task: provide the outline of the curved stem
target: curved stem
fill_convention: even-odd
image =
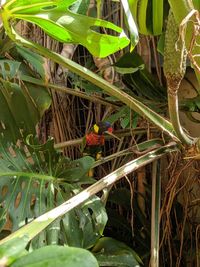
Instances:
[[[175,94],[168,93],[168,104],[170,119],[171,121],[177,136],[183,144],[191,145],[194,144],[195,140],[195,139],[189,136],[184,132],[182,127],[180,123],[179,114],[178,102],[178,98],[177,93]]]
[[[41,79],[34,78],[26,75],[20,75],[19,79],[26,82],[33,84],[43,86],[41,87],[49,88],[58,92],[60,92],[68,94],[75,96],[77,96],[81,98],[86,99],[90,101],[95,103],[99,103],[103,105],[109,105],[107,106],[114,108],[112,109],[116,109],[120,108],[121,105],[105,99],[104,98],[99,96],[86,94],[85,92],[75,90],[75,89],[70,88],[53,84],[51,83],[46,83],[46,82],[41,80]]]

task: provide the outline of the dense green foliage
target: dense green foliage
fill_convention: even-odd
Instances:
[[[121,0],[126,18],[126,30],[108,21],[86,15],[90,1],[75,1],[53,0],[49,1],[31,0],[22,1],[8,0],[3,4],[0,12],[3,24],[1,31],[0,88],[0,204],[0,223],[2,236],[6,235],[5,226],[6,222],[10,222],[10,234],[0,241],[0,262],[5,266],[73,266],[138,266],[144,263],[132,248],[112,238],[102,237],[107,221],[111,228],[121,223],[125,236],[133,234],[123,215],[113,214],[112,204],[123,207],[127,216],[130,210],[140,210],[136,202],[130,206],[130,195],[126,188],[114,190],[110,195],[108,208],[104,206],[108,198],[110,185],[121,178],[153,161],[152,174],[153,179],[152,192],[152,219],[151,238],[149,223],[146,216],[140,211],[134,226],[135,230],[135,242],[138,246],[138,250],[146,261],[150,248],[149,244],[151,239],[151,266],[159,266],[158,256],[159,250],[160,182],[162,177],[160,171],[160,157],[174,151],[193,152],[192,157],[198,157],[200,141],[187,135],[179,123],[178,91],[179,85],[185,73],[185,69],[180,69],[186,62],[186,54],[194,66],[198,78],[198,64],[199,58],[195,59],[194,54],[199,54],[199,46],[191,47],[194,30],[193,24],[198,24],[198,13],[189,0],[176,1],[140,0]],[[93,82],[96,92],[104,92],[111,97],[109,101],[114,105],[120,101],[116,111],[106,119],[112,123],[120,120],[121,128],[136,128],[139,118],[144,117],[162,131],[156,133],[164,139],[154,139],[137,145],[131,150],[121,151],[124,156],[136,150],[139,155],[135,160],[131,159],[122,166],[97,182],[94,178],[88,177],[88,171],[95,166],[94,159],[88,156],[73,160],[66,157],[54,148],[54,141],[50,138],[45,144],[40,144],[36,128],[44,113],[52,104],[44,64],[45,57],[70,70],[73,85],[82,82],[87,90]],[[122,77],[125,86],[124,90],[108,82],[97,74],[73,61],[62,56],[39,44],[27,39],[18,33],[16,25],[21,20],[38,26],[49,36],[62,43],[72,43],[84,46],[93,56],[103,58],[130,46],[130,50],[134,49],[138,41],[138,30],[141,34],[158,36],[165,33],[164,51],[164,64],[168,90],[157,82],[135,50],[124,54],[114,65],[116,70]],[[171,10],[177,35],[174,39],[169,28],[165,32],[165,21],[168,15],[164,13],[164,6]],[[191,100],[183,101],[180,106],[190,112],[199,109],[198,96]],[[178,48],[181,63],[172,68],[178,40],[182,45]],[[102,198],[94,194],[106,188]],[[194,1],[195,8],[199,8],[199,1]],[[168,109],[171,121],[165,118]],[[133,111],[135,112],[133,119],[128,115]],[[182,76],[176,76],[179,71],[183,71]],[[143,236],[139,230],[145,228]],[[189,14],[188,20],[182,20]],[[150,205],[147,210],[150,214]]]

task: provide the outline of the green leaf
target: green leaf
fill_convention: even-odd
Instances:
[[[133,4],[126,0],[122,0],[121,2],[123,7],[126,18],[127,24],[128,24],[128,28],[130,33],[131,47],[132,45],[131,49],[133,49],[135,47],[139,40],[139,36],[136,24],[134,18],[134,14],[132,14],[132,9],[130,5]]]
[[[75,160],[71,163],[70,164],[69,168],[65,170],[59,175],[62,178],[64,176],[65,181],[72,182],[76,182],[80,180],[80,178],[84,176],[90,169],[94,163],[95,160],[91,157],[90,156],[86,156],[76,160]]]
[[[23,47],[17,46],[16,47],[17,52],[28,62],[26,63],[28,63],[33,66],[34,70],[43,78],[43,81],[45,78],[45,73],[43,65],[44,61],[42,57],[39,55],[33,52],[29,49]]]
[[[94,196],[87,201],[82,207],[83,208],[78,210],[76,209],[71,211],[64,215],[62,222],[62,231],[63,239],[67,245],[72,246],[87,248],[92,247],[102,235],[105,226],[107,222],[107,216],[106,211],[99,198]]]
[[[95,18],[89,17],[71,12],[68,8],[76,1],[74,0],[67,1],[61,0],[39,3],[38,0],[33,0],[30,6],[30,1],[19,1],[19,3],[14,3],[10,6],[6,5],[4,10],[8,19],[13,18],[18,19],[25,20],[35,24],[42,28],[48,35],[61,42],[66,43],[76,43],[85,46],[94,56],[105,57],[125,47],[129,44],[129,41],[122,29],[109,22]],[[115,36],[99,33],[100,27],[113,30],[119,35]],[[10,13],[6,13],[8,7]],[[8,17],[11,13],[11,18]]]
[[[167,153],[171,152],[176,150],[177,152],[179,146],[176,142],[172,142],[167,145],[160,147],[150,151],[140,157],[136,159],[132,160],[119,168],[110,174],[106,176],[81,192],[72,197],[68,197],[68,200],[64,203],[44,214],[39,217],[17,231],[4,240],[0,241],[1,244],[5,243],[8,239],[8,238],[12,239],[19,236],[29,233],[29,241],[38,234],[42,230],[46,227],[56,219],[65,214],[85,201],[89,199],[90,196],[93,196],[105,188],[105,184],[108,186],[120,179],[126,175],[145,165],[161,157]],[[80,222],[80,226],[84,225],[85,220]],[[88,216],[91,215],[93,218],[93,215],[89,211]],[[46,179],[51,178],[45,175]],[[61,191],[66,193],[66,189]],[[50,191],[52,192],[52,187],[50,187]],[[72,186],[68,185],[71,190]],[[155,140],[152,141],[155,143]],[[143,142],[143,146],[148,144],[145,145]],[[49,199],[46,200],[49,201]]]
[[[52,267],[59,266],[76,267],[80,266],[83,267],[98,267],[98,264],[94,256],[88,251],[83,249],[70,247],[50,246],[48,246],[34,251],[31,253],[21,257],[12,264],[11,267],[45,267]]]
[[[4,266],[10,266],[10,264],[18,258],[26,253],[25,247],[27,246],[28,242],[28,238],[25,234],[23,237],[18,237],[13,239],[6,242],[0,246],[0,261],[2,265],[4,262]]]
[[[124,266],[130,267],[134,266],[135,267],[139,267],[142,262],[140,258],[136,253],[136,252],[129,247],[123,243],[116,240],[112,238],[106,237],[104,237],[99,240],[95,246],[92,251],[94,252],[100,266]]]
[[[137,122],[138,114],[134,112],[133,114],[133,111],[132,113],[130,108],[126,106],[122,106],[118,111],[107,118],[106,117],[106,121],[108,121],[112,124],[118,120],[119,118],[120,120],[120,124],[122,128],[130,127],[135,128],[137,126]],[[131,123],[132,121],[132,125],[130,125]]]
[[[134,50],[134,52],[125,54],[115,63],[116,71],[120,70],[120,73],[124,72],[124,74],[123,78],[128,87],[137,95],[141,97],[145,97],[150,100],[157,101],[160,106],[161,101],[162,102],[166,103],[167,102],[166,95],[166,89],[159,85],[158,83],[146,68],[142,59]],[[154,107],[155,109],[155,105],[154,103]],[[134,69],[135,71],[132,70]]]
[[[80,184],[82,178],[95,161],[88,156],[74,162],[64,157],[54,149],[53,140],[49,140],[46,144],[40,145],[29,137],[26,145],[20,144],[20,146],[9,145],[0,139],[0,199],[3,208],[1,213],[0,222],[3,226],[5,222],[5,214],[9,215],[10,221],[12,225],[11,232],[17,229],[33,219],[62,203],[81,190]],[[107,217],[105,209],[102,203],[98,197],[94,196],[89,199],[82,207],[75,209],[54,222],[45,230],[42,222],[38,227],[38,223],[35,224],[35,228],[40,229],[41,233],[30,243],[33,249],[49,244],[58,244],[61,237],[63,243],[80,247],[88,248],[93,246],[102,234],[107,221]],[[73,170],[74,175],[71,179],[71,184],[65,183],[68,178],[67,172],[72,166],[76,166],[79,162],[78,173]],[[26,234],[32,234],[33,231],[26,230]]]
[[[118,120],[118,119],[123,118],[126,114],[127,116],[127,112],[128,110],[130,114],[130,110],[127,106],[123,106],[119,109],[120,110],[116,112],[107,118],[106,117],[106,121],[110,122],[112,124]]]
[[[71,12],[76,13],[86,15],[89,7],[90,1],[91,0],[87,0],[81,1],[83,0],[78,0],[76,1],[69,7],[70,11],[73,11]]]
[[[3,78],[3,79],[7,80],[5,79],[13,79],[16,75],[19,69],[21,63],[17,61],[11,60],[2,59],[1,61],[0,59],[0,71]]]
[[[35,127],[39,120],[41,116],[50,104],[50,97],[47,91],[44,89],[40,91],[35,88],[36,87],[31,86],[28,88],[23,86],[23,84],[21,88],[18,84],[7,81],[1,79],[0,84],[0,104],[1,108],[0,117],[0,131],[7,140],[16,142],[15,141],[23,135],[27,136],[25,135],[35,132]],[[43,98],[39,97],[43,95]]]
[[[162,33],[158,41],[157,48],[158,52],[163,56],[164,56],[164,51],[165,37],[165,33]]]
[[[162,33],[163,23],[163,15],[164,1],[162,0],[153,0],[152,3],[152,16],[153,24],[152,22],[153,30],[153,34],[156,35],[160,35]]]
[[[115,97],[119,99],[133,110],[137,112],[139,115],[144,116],[164,131],[175,140],[179,141],[175,134],[172,124],[167,120],[135,98],[125,93],[120,91],[117,87],[111,84],[89,70],[72,61],[61,56],[60,55],[45,48],[40,45],[36,44],[25,39],[18,35],[11,25],[8,24],[6,17],[7,13],[2,13],[3,18],[3,22],[10,38],[16,42],[22,44],[27,47],[30,47],[39,51],[42,55],[47,57],[64,67],[93,83],[102,89],[108,94],[113,97]]]
[[[194,8],[198,10],[199,12],[200,8],[200,1],[198,0],[193,0],[192,3],[193,1]]]

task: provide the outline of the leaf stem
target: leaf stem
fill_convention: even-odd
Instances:
[[[168,105],[170,117],[172,124],[174,127],[176,134],[181,142],[184,144],[190,145],[194,144],[195,140],[195,138],[191,138],[193,137],[186,135],[188,134],[184,132],[182,127],[180,123],[179,114],[178,100],[178,96],[176,93],[176,95],[168,93]]]
[[[148,118],[161,129],[166,132],[170,135],[170,137],[177,141],[179,141],[175,134],[172,124],[161,116],[149,108],[139,101],[122,91],[99,76],[95,74],[88,69],[79,65],[71,60],[64,57],[40,45],[27,40],[18,35],[12,27],[10,28],[9,22],[4,20],[7,18],[3,18],[3,22],[5,22],[5,28],[10,38],[14,41],[20,44],[30,48],[34,49],[43,56],[47,57],[57,63],[75,73],[101,88],[110,95],[117,98],[139,114]]]
[[[56,179],[55,177],[44,174],[35,173],[25,172],[14,171],[8,172],[1,172],[0,170],[0,177],[4,177],[9,176],[18,178],[16,177],[26,177],[38,179],[51,181]]]
[[[158,128],[154,127],[147,128],[143,127],[138,127],[134,129],[127,129],[115,131],[114,134],[120,138],[123,137],[130,136],[132,134],[136,135],[140,134],[144,134],[148,131],[147,130],[151,132],[152,133],[158,132]],[[81,145],[83,141],[83,136],[82,138],[76,139],[74,139],[67,141],[55,144],[54,147],[56,149],[63,149],[70,146],[77,146]],[[108,135],[106,135],[105,138],[107,140],[113,138],[112,136]]]
[[[68,88],[63,86],[59,86],[51,83],[47,83],[44,81],[34,78],[30,77],[26,75],[20,75],[19,79],[27,82],[30,83],[42,86],[48,88],[50,88],[56,91],[72,95],[77,96],[81,98],[86,99],[90,101],[95,103],[99,103],[104,105],[108,105],[113,108],[118,109],[121,105],[116,104],[113,102],[106,100],[103,98],[99,96],[93,95],[89,95],[81,91],[75,90],[77,89]]]
[[[27,235],[29,240],[33,239],[33,238],[43,230],[51,223],[59,217],[63,215],[87,200],[92,196],[96,194],[128,174],[149,163],[160,158],[166,154],[177,150],[178,146],[174,141],[162,147],[155,149],[138,158],[131,161],[101,179],[94,184],[68,200],[59,206],[40,216],[28,224],[11,234],[7,237],[0,241],[0,246],[7,241],[17,237],[21,237]]]
[[[152,167],[152,200],[151,219],[151,258],[150,262],[151,262],[150,266],[153,267],[159,267],[159,241],[160,221],[160,211],[161,191],[161,185],[160,160],[158,160],[153,162]]]

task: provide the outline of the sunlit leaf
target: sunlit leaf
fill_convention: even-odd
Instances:
[[[37,25],[43,29],[48,35],[61,42],[66,43],[76,43],[85,46],[94,56],[105,57],[125,47],[129,44],[129,41],[125,34],[121,28],[107,21],[85,16],[80,14],[74,13],[68,8],[76,1],[74,0],[67,1],[61,0],[40,3],[38,0],[32,0],[30,6],[30,1],[25,1],[13,2],[9,7],[9,4],[5,5],[5,16],[10,16],[10,13],[6,13],[8,8],[11,13],[11,18],[14,18],[28,21]],[[118,36],[100,33],[100,28],[102,27],[113,30]]]

